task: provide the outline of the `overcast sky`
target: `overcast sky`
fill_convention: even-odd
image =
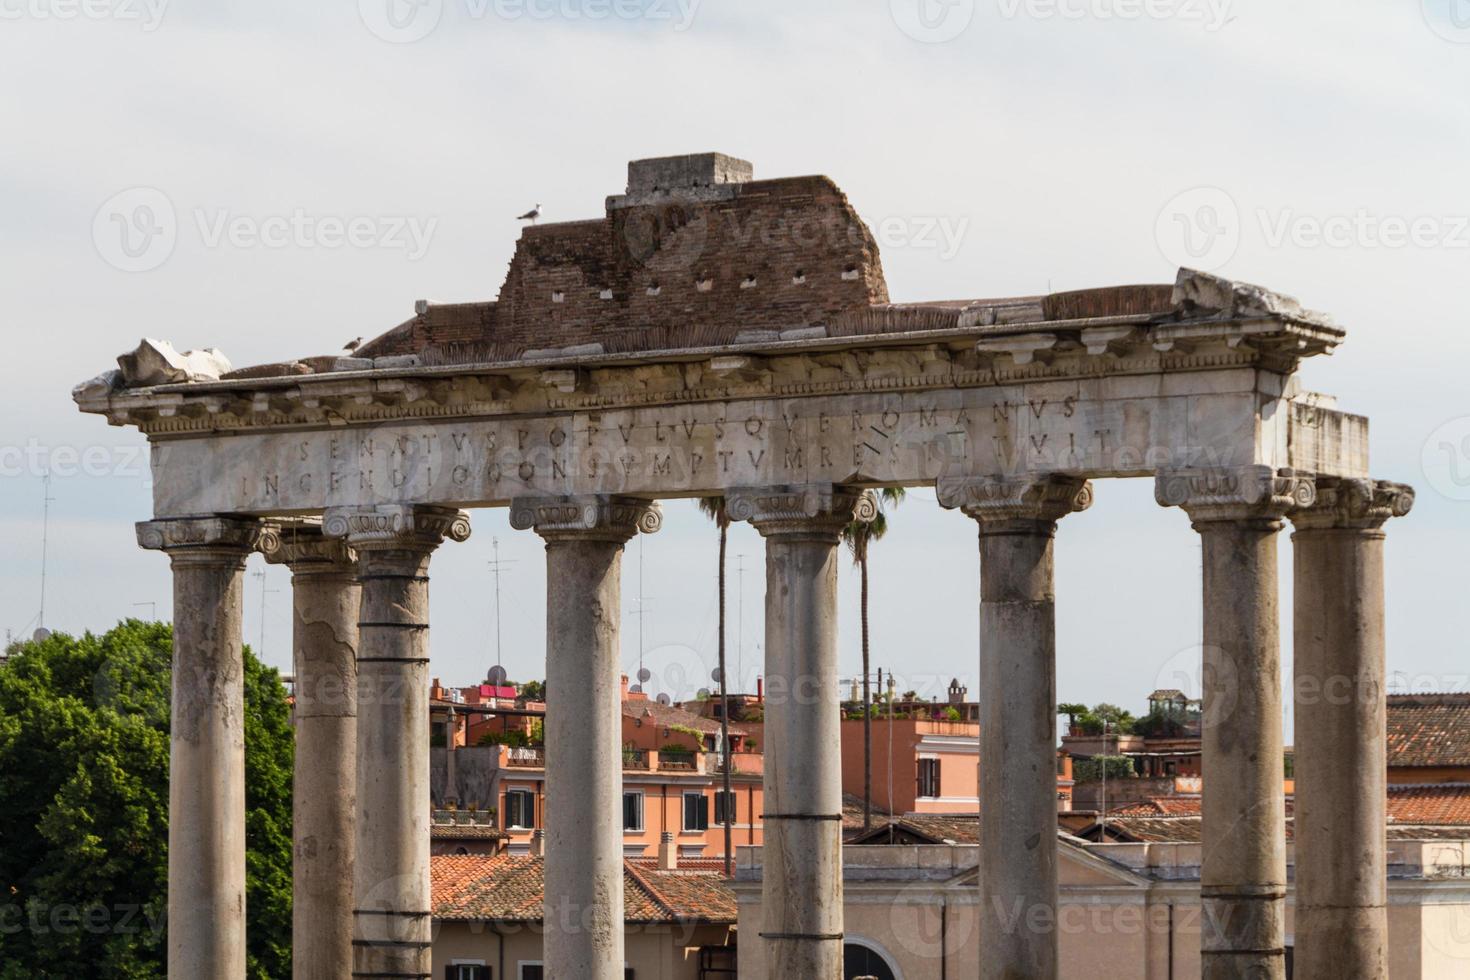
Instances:
[[[520,231],[514,216],[539,202],[548,221],[597,217],[633,158],[716,149],[754,161],[757,177],[830,174],[879,234],[889,289],[895,301],[1023,294],[1121,283],[1170,281],[1183,261],[1294,294],[1348,328],[1346,344],[1303,368],[1304,383],[1371,417],[1374,475],[1417,485],[1415,513],[1389,526],[1389,664],[1402,688],[1467,688],[1465,551],[1470,524],[1470,396],[1465,284],[1470,278],[1470,200],[1462,170],[1470,154],[1470,5],[1460,0],[666,0],[251,0],[0,0],[0,260],[6,357],[0,400],[0,625],[24,635],[36,627],[41,601],[43,471],[53,471],[45,625],[64,630],[105,629],[126,615],[171,614],[166,558],[136,549],[131,522],[150,516],[142,436],[76,412],[68,392],[146,335],[222,350],[238,365],[335,351],[349,338],[380,333],[410,315],[414,302],[493,299]],[[1092,510],[1063,520],[1057,543],[1059,697],[1134,708],[1154,686],[1198,688],[1199,545],[1183,514],[1156,506],[1148,481],[1103,481]],[[914,491],[873,553],[873,658],[907,686],[938,694],[952,675],[976,690],[978,565],[973,523]],[[513,679],[544,676],[544,560],[539,538],[509,529],[503,511],[476,511],[471,541],[443,547],[433,562],[433,672],[452,684],[478,680],[496,656],[492,548],[500,542],[504,660]],[[687,503],[667,503],[665,529],[630,546],[624,576],[624,662],[637,669],[639,580],[646,598],[641,643],[657,689],[687,695],[715,660],[715,530]],[[730,548],[732,669],[740,604],[740,661],[749,687],[762,657],[762,545],[753,531],[737,527]],[[289,579],[275,568],[247,580],[245,636],[279,667],[289,664]],[[855,575],[843,570],[841,656],[845,673],[859,664]],[[1290,545],[1282,535],[1283,649],[1290,654]],[[359,235],[344,245],[329,230],[356,219]]]

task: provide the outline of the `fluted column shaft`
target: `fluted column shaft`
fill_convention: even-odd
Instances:
[[[1053,547],[1057,519],[1091,504],[1091,486],[1079,477],[1042,477],[1029,480],[981,479],[946,483],[940,487],[941,504],[961,508],[979,524],[980,575],[980,740],[981,900],[980,921],[981,977],[1055,980],[1058,974],[1057,900],[1056,671]]]
[[[656,531],[661,517],[656,505],[644,501],[610,497],[519,499],[512,505],[511,524],[519,529],[533,528],[545,539],[547,556],[546,756],[545,825],[544,960],[547,977],[621,980],[624,968],[624,918],[620,676],[621,558],[625,543],[638,531]]]
[[[241,618],[244,568],[261,530],[257,522],[227,518],[146,521],[137,526],[141,547],[166,551],[171,560],[174,584],[174,646],[171,685],[168,864],[168,975],[174,978],[213,977],[222,980],[244,980],[246,966],[244,717]]]
[[[1264,466],[1238,469],[1180,472],[1159,476],[1155,494],[1161,504],[1183,506],[1201,537],[1203,574],[1202,763],[1204,773],[1201,888],[1203,916],[1200,926],[1203,980],[1281,980],[1285,974],[1284,908],[1286,891],[1283,734],[1276,541],[1285,512],[1313,501],[1312,481]]]
[[[841,846],[841,779],[839,686],[837,674],[837,552],[842,528],[854,518],[871,519],[877,510],[870,496],[827,486],[733,491],[726,499],[731,520],[750,520],[766,541],[765,654],[765,731],[762,898],[766,976],[772,979],[796,977],[831,980],[842,977],[843,897]]]
[[[425,978],[431,967],[429,729],[428,570],[432,553],[446,537],[461,541],[469,537],[468,519],[458,512],[428,507],[384,506],[375,508],[328,511],[323,528],[330,537],[342,537],[358,553],[361,591],[358,655],[357,796],[354,885],[353,975],[374,978]]]
[[[1384,625],[1383,525],[1390,517],[1409,513],[1414,492],[1401,484],[1318,477],[1316,505],[1293,513],[1294,593],[1295,800],[1295,976],[1307,980],[1332,980],[1344,976],[1373,980],[1387,978],[1386,849],[1386,715]]]
[[[357,647],[361,589],[357,580],[356,555],[343,541],[324,537],[318,526],[292,524],[271,528],[260,545],[269,562],[288,566],[293,576],[293,655],[296,747],[293,776],[293,976],[298,980],[344,980],[351,975],[356,818],[357,714]]]

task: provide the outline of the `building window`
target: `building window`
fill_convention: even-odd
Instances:
[[[918,782],[917,795],[922,798],[935,798],[941,795],[940,759],[919,759],[918,764]]]
[[[452,963],[446,967],[446,980],[491,980],[492,972],[489,967],[481,963],[468,964],[464,963]]]
[[[520,980],[544,980],[544,972],[543,965],[539,963],[523,963],[519,965],[520,976]]]
[[[535,827],[535,794],[528,790],[508,790],[505,795],[505,828],[531,829]]]
[[[708,798],[702,793],[684,793],[683,798],[683,831],[704,831],[708,829],[709,823],[709,817]]]
[[[733,792],[727,793],[722,790],[715,793],[714,817],[716,825],[732,824],[736,823],[736,816],[737,812],[736,803],[737,794]]]
[[[644,829],[644,794],[640,792],[625,792],[623,796],[623,829],[627,831],[640,832]]]

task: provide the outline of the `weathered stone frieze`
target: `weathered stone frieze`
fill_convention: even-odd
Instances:
[[[554,498],[519,497],[511,503],[510,525],[519,530],[533,529],[542,535],[551,534],[604,531],[627,538],[636,533],[652,534],[662,527],[662,509],[656,501],[605,495]]]
[[[343,537],[327,537],[320,523],[302,521],[296,522],[267,524],[263,529],[257,547],[268,563],[288,566],[293,572],[326,571],[353,567],[357,559],[356,553]]]
[[[353,548],[378,547],[435,547],[447,538],[459,542],[469,539],[471,529],[468,514],[455,509],[407,504],[381,504],[376,506],[357,508],[331,508],[326,511],[323,522],[323,532],[327,537],[344,538]]]
[[[1297,530],[1358,529],[1377,529],[1391,518],[1408,515],[1414,503],[1415,493],[1411,486],[1387,481],[1330,477],[1317,477],[1315,481],[1316,499],[1312,505],[1292,511],[1290,517]]]
[[[242,556],[254,550],[262,533],[262,526],[258,521],[228,517],[207,517],[203,518],[159,519],[136,523],[136,533],[139,546],[144,549],[169,551],[194,548],[241,552]]]
[[[1080,476],[1056,474],[1027,479],[980,478],[942,479],[936,485],[937,498],[942,507],[961,509],[970,516],[982,522],[1017,521],[1055,521],[1070,513],[1084,511],[1092,505],[1093,491],[1090,481]]]
[[[1277,518],[1297,509],[1311,507],[1316,498],[1315,481],[1290,469],[1275,469],[1261,464],[1234,468],[1179,470],[1159,473],[1156,477],[1155,498],[1161,506],[1180,506],[1196,521]]]
[[[836,533],[852,521],[872,521],[878,514],[877,498],[870,492],[827,484],[809,484],[798,486],[733,489],[726,494],[726,511],[732,521],[749,521],[764,535],[775,533],[813,531]]]

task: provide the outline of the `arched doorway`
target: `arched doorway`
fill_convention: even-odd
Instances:
[[[900,980],[899,975],[884,953],[875,947],[861,940],[850,939],[844,943],[843,954],[843,980],[865,980],[869,978],[876,980]]]

